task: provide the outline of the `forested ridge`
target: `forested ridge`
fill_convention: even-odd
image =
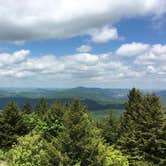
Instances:
[[[143,94],[137,89],[133,88],[129,93],[127,102],[125,104],[125,112],[120,117],[116,117],[112,114],[106,119],[98,121],[93,121],[89,113],[86,105],[82,104],[78,100],[62,103],[58,100],[49,105],[46,98],[42,98],[34,105],[36,106],[32,108],[31,104],[25,103],[21,108],[15,102],[11,102],[6,105],[0,113],[0,162],[5,161],[10,166],[130,166],[166,166],[166,115],[160,102],[160,98],[154,94]]]

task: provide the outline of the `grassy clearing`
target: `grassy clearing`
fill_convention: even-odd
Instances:
[[[104,110],[92,111],[90,111],[90,114],[92,118],[92,119],[97,121],[108,117],[110,113],[111,113],[116,116],[119,117],[124,111],[124,109],[112,110],[106,110],[108,109]]]

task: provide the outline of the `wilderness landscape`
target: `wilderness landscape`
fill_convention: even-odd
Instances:
[[[47,100],[48,105],[50,105],[57,100],[59,100],[63,103],[71,102],[75,99],[80,99],[81,103],[86,105],[88,107],[87,108],[94,118],[101,118],[107,115],[112,111],[112,113],[118,116],[122,114],[124,110],[124,104],[127,100],[127,96],[129,92],[129,89],[112,89],[96,88],[76,87],[78,88],[60,89],[56,89],[52,88],[48,89],[40,88],[6,88],[0,89],[0,109],[3,109],[10,101],[16,102],[21,108],[27,101],[33,108],[37,102],[44,96]],[[164,109],[166,106],[166,90],[149,90],[145,89],[140,91],[145,94],[150,93],[154,93],[160,97],[161,103]]]
[[[153,93],[148,90],[141,91],[134,88],[130,90],[124,89],[111,89],[89,88],[79,87],[70,89],[46,89],[8,89],[1,91],[0,134],[0,147],[1,145],[0,157],[2,165],[91,165],[120,165],[124,166],[131,165],[165,165],[166,160],[165,155],[166,118],[165,103],[161,103],[160,98],[165,101],[164,91],[153,91]],[[156,95],[157,93],[160,97]]]
[[[166,166],[166,0],[27,0],[0,0],[0,166]]]

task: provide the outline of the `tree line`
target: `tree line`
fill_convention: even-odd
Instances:
[[[114,117],[111,113],[108,118],[96,122],[92,120],[85,105],[81,104],[79,100],[76,100],[70,103],[63,104],[59,101],[57,101],[50,106],[48,106],[46,99],[42,98],[33,109],[29,103],[25,103],[23,107],[21,108],[14,102],[9,103],[0,113],[0,160],[5,160],[10,166],[130,166],[166,166],[166,115],[162,107],[159,97],[154,94],[143,94],[137,89],[133,88],[128,95],[128,100],[125,104],[125,111],[120,118]]]

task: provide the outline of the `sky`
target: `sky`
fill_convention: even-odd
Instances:
[[[143,89],[166,89],[166,0],[101,0],[30,0],[26,1],[22,0],[0,0],[0,87],[23,87],[58,88],[68,88],[81,86],[88,87],[115,88],[130,88],[135,87]]]

